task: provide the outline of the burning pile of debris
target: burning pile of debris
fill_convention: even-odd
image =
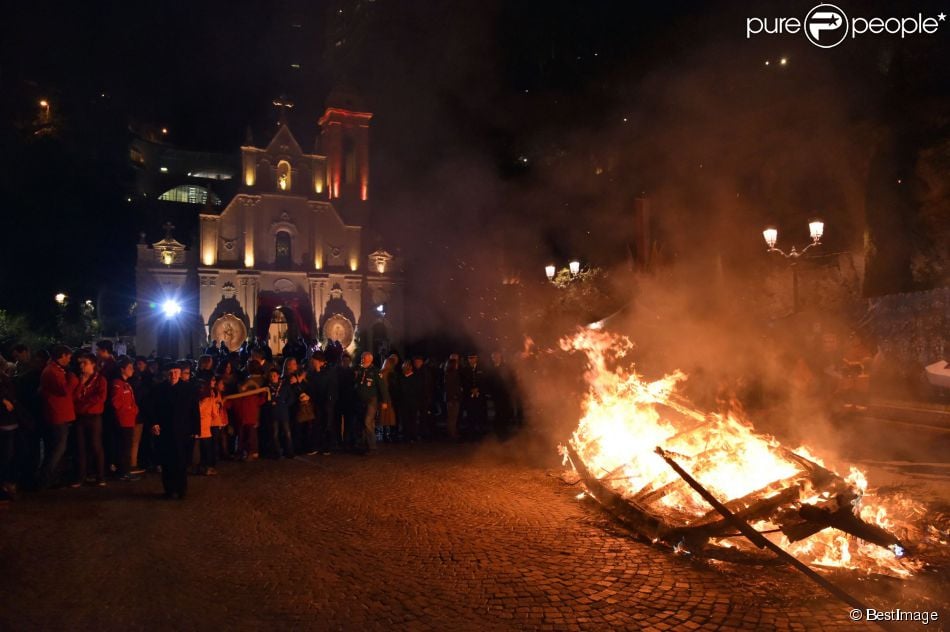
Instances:
[[[925,511],[922,505],[901,497],[884,499],[870,495],[864,474],[855,467],[844,477],[828,468],[805,448],[787,449],[772,437],[755,432],[750,423],[734,416],[702,413],[673,391],[686,376],[678,373],[649,383],[623,362],[633,346],[629,339],[604,332],[584,330],[561,342],[563,350],[584,352],[589,362],[585,376],[588,386],[582,418],[569,444],[562,447],[565,463],[571,465],[591,496],[640,534],[688,552],[715,557],[726,548],[745,552],[767,547],[805,572],[813,573],[806,565],[849,568],[901,577],[911,576],[922,565],[906,556],[907,543],[919,539],[915,524]]]

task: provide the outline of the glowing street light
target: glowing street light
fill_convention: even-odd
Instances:
[[[60,305],[64,305],[68,296],[64,293],[60,292],[60,293],[55,294],[54,299],[56,303]]]
[[[170,319],[175,317],[181,313],[182,309],[181,305],[175,299],[167,299],[162,305],[162,310],[166,318]]]
[[[574,261],[569,262],[569,268],[571,275],[575,276],[579,273],[580,269],[580,262],[576,260],[572,260]]]
[[[824,222],[816,219],[809,222],[809,232],[812,242],[799,251],[793,244],[788,254],[777,247],[778,230],[773,227],[766,228],[763,232],[763,237],[767,245],[767,252],[779,254],[790,261],[793,277],[793,313],[798,313],[799,307],[798,276],[796,262],[810,248],[820,245],[824,229]]]
[[[778,230],[773,227],[766,228],[763,232],[763,237],[768,247],[768,252],[775,252],[787,258],[795,259],[799,257],[809,249],[820,244],[824,229],[824,222],[816,219],[809,222],[809,232],[812,242],[799,251],[794,245],[788,253],[776,247],[778,234]]]
[[[549,281],[553,281],[556,272],[556,268],[554,264],[550,264],[545,267],[545,275]]]

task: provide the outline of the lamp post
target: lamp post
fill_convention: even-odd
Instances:
[[[38,104],[42,109],[42,121],[47,124],[50,120],[50,105],[49,101],[45,99],[41,99]]]
[[[766,252],[779,254],[789,261],[793,277],[793,313],[797,313],[799,308],[798,277],[796,263],[810,248],[820,245],[824,229],[824,223],[817,219],[809,222],[809,231],[812,242],[799,251],[793,245],[788,253],[777,247],[778,231],[776,227],[768,227],[763,232],[763,237],[768,247]]]
[[[545,274],[549,282],[554,283],[558,272],[556,265],[552,263],[545,266]],[[581,265],[578,260],[571,260],[568,264],[567,270],[568,269],[572,278],[577,277],[580,272]]]

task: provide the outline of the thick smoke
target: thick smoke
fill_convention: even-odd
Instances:
[[[737,51],[733,45],[711,44],[662,65],[638,82],[634,98],[594,129],[575,130],[567,142],[575,159],[553,161],[532,189],[519,192],[519,202],[565,232],[571,248],[587,247],[586,258],[597,252],[619,286],[608,289],[623,310],[605,323],[605,329],[628,335],[638,344],[634,358],[641,373],[654,378],[679,368],[689,375],[685,393],[708,411],[742,408],[761,427],[793,445],[808,443],[834,457],[841,439],[822,411],[824,406],[801,386],[803,366],[809,365],[812,380],[822,380],[821,369],[841,356],[816,357],[830,331],[844,346],[849,332],[848,314],[780,318],[791,311],[791,271],[784,259],[766,254],[761,232],[767,224],[779,227],[780,247],[808,244],[807,221],[819,216],[827,227],[822,253],[846,253],[820,260],[819,267],[800,268],[800,302],[806,308],[821,300],[849,308],[860,287],[860,266],[842,273],[859,255],[863,240],[864,194],[876,132],[871,113],[862,110],[848,79],[804,49],[788,53]],[[536,418],[552,441],[565,441],[577,420],[582,358],[564,359],[541,351],[546,370],[529,369],[522,372]],[[632,274],[623,255],[631,240],[633,200],[640,195],[650,200],[654,246],[650,268]],[[528,333],[547,346],[570,331],[562,320],[547,329],[534,320]],[[531,302],[551,303],[549,288],[525,287],[523,312],[545,310]],[[578,198],[589,206],[577,208]]]

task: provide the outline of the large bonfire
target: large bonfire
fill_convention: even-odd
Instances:
[[[922,517],[923,506],[903,497],[875,497],[863,472],[852,466],[844,476],[836,473],[805,447],[788,450],[773,437],[756,432],[749,422],[733,413],[721,414],[701,412],[675,392],[686,376],[678,372],[655,381],[645,381],[625,358],[634,346],[628,338],[600,331],[583,330],[561,342],[563,350],[584,352],[588,361],[585,377],[588,387],[580,421],[568,445],[562,448],[566,464],[573,465],[594,497],[622,499],[626,514],[636,516],[635,525],[643,534],[682,549],[709,552],[711,546],[738,549],[752,546],[675,471],[657,450],[658,446],[736,515],[803,562],[817,566],[850,568],[907,578],[920,566],[905,555],[904,544],[918,539],[915,523]]]

